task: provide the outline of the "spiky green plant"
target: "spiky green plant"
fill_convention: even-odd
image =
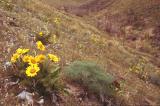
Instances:
[[[114,93],[114,87],[113,85],[114,77],[108,73],[107,73],[95,63],[87,61],[77,61],[73,62],[70,66],[66,67],[64,73],[67,79],[69,79],[74,82],[78,82],[76,83],[80,84],[86,88],[89,92],[94,93],[100,95],[113,95]]]

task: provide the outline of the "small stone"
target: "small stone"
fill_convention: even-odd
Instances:
[[[10,62],[5,62],[4,65],[4,69],[7,70],[7,68],[12,66],[12,63]]]
[[[22,92],[17,95],[18,99],[25,100],[28,102],[26,103],[33,105],[33,100],[32,93],[26,92],[28,91],[23,90]]]
[[[43,106],[44,102],[43,96],[42,99],[41,97],[39,101],[36,102],[39,104],[41,105],[39,106]]]

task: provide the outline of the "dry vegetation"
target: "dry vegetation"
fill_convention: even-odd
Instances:
[[[58,94],[59,99],[55,102],[58,104],[68,106],[88,106],[88,105],[92,106],[107,105],[120,105],[124,106],[129,105],[141,106],[150,105],[154,106],[160,104],[160,88],[159,90],[160,82],[160,58],[153,55],[159,53],[158,49],[152,47],[148,39],[143,41],[141,40],[137,40],[134,42],[130,42],[130,40],[122,39],[115,37],[110,36],[115,34],[120,36],[125,33],[117,32],[115,33],[111,31],[108,33],[104,32],[103,28],[107,26],[96,21],[99,20],[103,22],[106,21],[104,14],[109,14],[118,12],[117,7],[123,4],[129,3],[127,7],[123,6],[124,7],[118,11],[122,11],[126,10],[125,8],[135,8],[134,3],[144,4],[143,1],[140,2],[137,0],[134,2],[119,0],[113,3],[109,7],[109,11],[108,8],[102,10],[91,12],[90,14],[83,17],[74,16],[73,14],[67,13],[63,11],[58,10],[52,6],[51,2],[55,5],[56,3],[62,5],[81,5],[82,1],[78,0],[76,1],[68,0],[68,4],[64,4],[64,0],[57,0],[53,1],[49,0],[1,0],[0,3],[0,36],[1,34],[0,43],[1,47],[0,48],[0,80],[0,105],[7,106],[19,105],[26,103],[18,101],[16,97],[22,90],[26,89],[30,92],[30,88],[21,84],[12,85],[11,82],[15,82],[16,79],[13,79],[10,67],[7,67],[7,62],[10,61],[10,57],[17,48],[22,47],[33,48],[33,46],[37,40],[36,36],[42,31],[44,33],[45,43],[48,52],[52,52],[59,55],[61,57],[61,61],[62,73],[65,66],[66,66],[77,60],[82,60],[93,61],[104,69],[105,73],[109,73],[115,77],[115,82],[117,89],[117,93],[112,97],[108,97],[105,103],[100,102],[99,100],[95,99],[95,95],[91,94],[86,96],[86,92],[84,88],[77,84],[73,83],[69,81],[62,78],[64,84],[69,90],[70,95],[66,95],[63,93]],[[142,35],[146,34],[149,28],[155,27],[155,22],[148,24],[145,25],[150,25],[151,27],[138,31],[138,29],[132,30],[134,29],[129,30],[129,34],[138,34]],[[51,106],[52,102],[50,96],[45,96],[45,106]],[[140,46],[145,48],[146,52],[136,49]],[[40,95],[34,92],[35,94],[35,100],[38,100]],[[144,11],[137,6],[135,12]],[[60,19],[60,24],[57,25],[55,21],[56,18]],[[109,17],[108,21],[110,22],[114,22],[114,20],[109,20],[113,17],[107,16]],[[118,22],[112,24],[116,25],[123,24]],[[157,12],[156,10],[155,12],[158,16],[155,16],[156,19],[159,16]],[[56,44],[54,37],[56,35],[57,39]],[[153,4],[149,2],[147,6]],[[127,38],[128,34],[125,35],[125,38]],[[80,11],[82,7],[76,11]],[[158,23],[157,19],[154,21]],[[112,28],[116,30],[116,27]],[[149,12],[154,14],[153,12]]]

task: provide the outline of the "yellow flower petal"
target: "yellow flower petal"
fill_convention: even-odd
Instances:
[[[56,63],[60,61],[60,58],[53,54],[48,54],[49,57],[51,61],[55,62]]]
[[[16,53],[12,55],[14,56],[11,57],[11,62],[14,63],[18,60],[16,59],[19,59],[20,55]]]
[[[39,35],[42,36],[43,36],[43,32],[39,32]]]
[[[38,60],[34,57],[31,56],[29,59],[29,63],[30,65],[34,65],[38,64]]]
[[[41,41],[37,41],[36,45],[37,43],[37,48],[40,50],[44,51],[45,49],[45,47]]]
[[[26,55],[22,58],[23,62],[29,62],[29,59],[33,56]]]
[[[28,67],[27,67],[26,71],[26,75],[29,77],[33,77],[37,75],[37,72],[41,69],[37,66],[39,65],[32,65]]]
[[[29,49],[23,49],[23,52],[22,53],[24,54],[29,52]]]
[[[15,53],[22,54],[23,50],[24,49],[19,48],[15,51],[17,52]]]
[[[29,52],[29,49],[24,49],[18,48],[16,51],[16,53],[21,55],[26,53]]]
[[[41,62],[45,60],[46,58],[46,56],[42,54],[38,55],[35,57],[37,61],[37,62]]]

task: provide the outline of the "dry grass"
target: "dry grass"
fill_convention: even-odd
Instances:
[[[40,0],[43,2],[52,6],[57,6],[55,7],[62,6],[66,6],[64,5],[68,6],[68,5],[72,6],[76,5],[74,6],[80,5],[86,2],[91,1],[89,0]]]

